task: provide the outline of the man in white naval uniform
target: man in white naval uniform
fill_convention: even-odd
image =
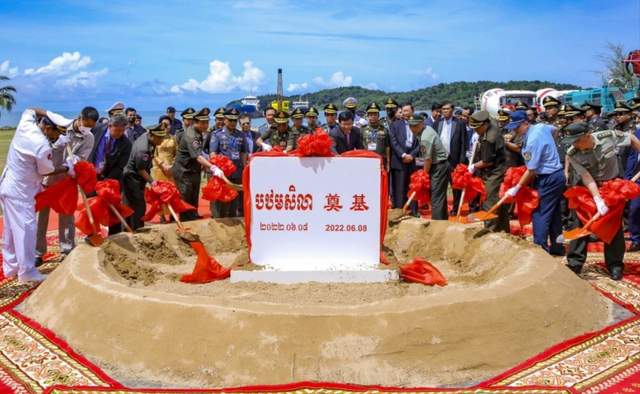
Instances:
[[[61,132],[69,126],[71,121],[57,114],[39,109],[27,109],[23,113],[9,148],[5,168],[0,179],[0,204],[2,208],[4,224],[3,233],[3,274],[10,278],[17,276],[20,282],[42,281],[45,277],[35,268],[35,251],[36,229],[35,196],[42,188],[41,184],[44,176],[68,171],[73,177],[73,161],[66,163],[66,167],[55,168],[52,161],[52,143],[57,140]]]

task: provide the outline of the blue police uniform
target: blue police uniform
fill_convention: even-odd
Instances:
[[[236,171],[228,178],[235,183],[241,183],[243,168],[242,154],[247,153],[247,143],[244,134],[238,129],[230,130],[225,126],[212,136],[210,146],[210,154],[220,154],[230,159],[236,166]],[[239,199],[237,198],[228,203],[223,203],[218,201],[214,203],[214,208],[211,213],[217,213],[217,217],[234,217],[238,215]]]
[[[532,170],[537,174],[533,187],[537,189],[539,196],[539,208],[533,212],[532,219],[534,243],[540,245],[550,254],[563,255],[565,250],[562,245],[557,243],[556,238],[562,233],[561,212],[561,203],[566,182],[563,169],[553,136],[554,127],[547,124],[540,123],[529,127],[526,133],[522,149],[523,155],[527,169]]]

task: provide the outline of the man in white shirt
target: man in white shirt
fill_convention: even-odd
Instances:
[[[93,148],[94,142],[94,137],[91,130],[96,124],[99,117],[98,111],[92,107],[85,107],[67,130],[65,136],[60,136],[54,145],[52,153],[54,166],[61,166],[69,158],[65,143],[70,144],[74,161],[87,160]],[[60,246],[60,251],[63,256],[69,253],[75,246],[75,230],[74,215],[58,214],[58,234]],[[43,264],[43,257],[47,251],[46,235],[48,226],[50,209],[48,207],[38,211],[36,249],[36,262],[34,266],[38,267]],[[65,174],[46,176],[43,183],[45,187],[50,186],[63,178]]]
[[[5,168],[0,179],[0,204],[2,208],[4,225],[3,234],[3,270],[4,276],[12,278],[17,276],[20,282],[38,282],[44,279],[35,266],[35,247],[36,231],[35,196],[40,190],[44,176],[68,171],[72,164],[67,162],[67,167],[55,168],[52,161],[52,142],[57,140],[62,131],[70,125],[71,121],[57,114],[39,109],[27,109],[23,113],[9,148]]]

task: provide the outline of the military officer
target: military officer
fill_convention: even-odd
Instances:
[[[291,132],[288,123],[289,114],[285,111],[278,111],[274,117],[275,125],[270,127],[265,134],[261,135],[261,140],[265,141],[270,148],[279,146],[283,151],[287,151],[288,146],[287,146]]]
[[[561,104],[559,100],[551,96],[545,96],[542,102],[544,109],[544,122],[548,124],[554,125],[557,120],[557,116],[560,109]]]
[[[193,126],[186,129],[178,147],[175,162],[172,169],[172,173],[183,200],[197,208],[198,207],[201,176],[201,169],[204,168],[215,176],[219,176],[222,172],[218,167],[210,164],[208,155],[203,154],[203,135],[209,128],[209,118],[210,110],[206,107],[194,114],[194,122]],[[193,220],[199,217],[196,211],[185,212],[181,214],[181,220]]]
[[[320,128],[321,126],[318,122],[318,117],[319,113],[315,107],[312,106],[306,111],[305,116],[307,120],[307,126],[310,131],[312,133],[316,131],[316,129]]]
[[[332,103],[325,105],[324,112],[326,123],[323,127],[325,131],[330,134],[338,129],[337,118],[337,107]]]
[[[521,110],[526,111],[530,108],[529,107],[527,104],[520,100],[518,100],[514,105],[514,109],[517,110]]]
[[[346,111],[348,111],[352,113],[354,121],[354,126],[359,128],[366,124],[366,120],[362,119],[357,113],[358,102],[356,98],[352,97],[348,97],[343,101],[343,105]]]
[[[383,159],[384,167],[388,172],[391,153],[389,135],[389,130],[380,120],[380,108],[377,103],[373,102],[368,105],[366,109],[368,120],[368,124],[361,129],[364,141],[364,147],[368,150],[378,153]]]
[[[176,142],[178,145],[185,129],[192,126],[193,122],[193,117],[196,111],[193,107],[189,107],[181,112],[182,122],[183,127],[177,130],[175,134]]]
[[[615,129],[618,130],[628,132],[633,132],[635,127],[634,116],[631,108],[628,103],[619,100],[616,104],[614,111],[615,115],[615,123],[616,121]]]
[[[571,146],[566,154],[571,165],[580,177],[581,183],[589,189],[597,206],[597,212],[601,215],[607,214],[609,210],[598,191],[598,184],[619,177],[620,171],[615,153],[616,147],[631,146],[635,151],[640,151],[640,141],[631,133],[615,130],[608,130],[591,133],[588,124],[581,122],[567,126],[566,131],[565,143]],[[605,244],[605,263],[613,280],[622,280],[624,265],[625,240],[622,225],[610,244]],[[580,273],[587,256],[588,237],[570,242],[567,257],[568,266],[576,273]],[[574,211],[572,215],[573,221],[572,228],[581,226]]]
[[[228,177],[230,181],[237,184],[242,183],[242,174],[247,158],[247,145],[245,136],[241,131],[237,129],[237,122],[240,114],[237,109],[233,108],[225,111],[225,126],[212,137],[210,155],[212,159],[217,155],[223,155],[232,161],[236,167],[236,171]],[[215,202],[211,213],[218,217],[234,217],[238,216],[239,199],[237,198],[227,204],[219,201]]]
[[[311,132],[309,128],[303,125],[304,115],[304,111],[300,108],[296,108],[291,115],[292,122],[292,126],[290,130],[289,139],[287,142],[287,151],[297,149],[297,145],[298,139],[302,136]]]
[[[416,124],[423,128],[420,140],[420,155],[424,161],[423,166],[425,173],[429,174],[430,180],[430,193],[432,213],[432,219],[437,220],[448,220],[447,189],[449,181],[449,169],[448,154],[443,145],[440,138],[435,130],[430,126],[425,126],[424,119],[418,115],[414,115],[409,120],[410,127],[415,127]]]
[[[581,106],[581,110],[584,111],[585,116],[586,120],[593,131],[603,130],[607,129],[607,122],[600,117],[602,105],[587,102]]]
[[[382,120],[382,124],[389,130],[391,124],[396,120],[397,120],[396,113],[398,109],[398,104],[396,100],[391,97],[388,97],[384,105],[386,116]]]
[[[563,169],[552,133],[554,127],[545,123],[538,123],[534,125],[529,125],[525,111],[514,111],[511,115],[511,122],[507,125],[507,129],[514,130],[518,133],[524,135],[524,139],[522,151],[527,169],[519,181],[517,185],[507,190],[506,195],[514,197],[522,186],[526,186],[535,179],[534,186],[539,195],[539,205],[537,210],[533,212],[533,229],[534,243],[541,246],[544,250],[554,255],[563,255],[563,246],[556,241],[562,230],[561,217],[561,203],[566,182]]]
[[[479,136],[479,156],[479,161],[469,165],[469,173],[478,172],[484,182],[487,195],[486,199],[483,203],[483,209],[488,211],[500,199],[499,194],[500,186],[503,182],[506,169],[505,145],[501,130],[499,129],[497,125],[491,122],[488,111],[476,111],[469,117],[469,125]],[[509,225],[508,206],[502,205],[496,211],[498,218],[484,223],[485,227],[494,232],[504,231],[508,233],[510,229]]]
[[[225,108],[219,106],[214,113],[214,126],[204,135],[203,140],[203,150],[207,155],[211,153],[210,152],[212,137],[219,131],[224,127],[225,119],[224,115],[225,113]]]
[[[144,192],[146,184],[153,184],[154,180],[151,175],[151,170],[156,147],[160,145],[169,135],[164,125],[158,124],[148,128],[146,133],[137,138],[133,145],[129,159],[124,169],[124,188],[123,192],[124,196],[124,203],[133,209],[134,212],[128,220],[131,227],[134,230],[144,226],[142,219],[145,213],[146,208]]]

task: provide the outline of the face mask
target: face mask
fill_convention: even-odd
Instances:
[[[85,134],[90,133],[92,129],[89,127],[84,126],[80,126],[79,128],[82,133]]]

